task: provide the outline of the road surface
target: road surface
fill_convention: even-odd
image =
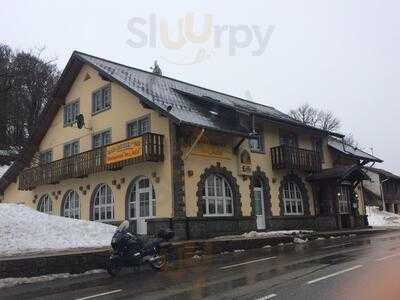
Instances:
[[[149,269],[139,271],[127,270],[116,278],[111,278],[105,273],[82,276],[76,278],[62,279],[42,283],[30,284],[0,290],[0,299],[74,299],[78,300],[95,299],[251,299],[328,299],[373,299],[396,300],[400,299],[400,230],[381,234],[334,239],[320,240],[302,244],[295,244],[219,255],[183,263],[174,263],[165,271],[157,273]]]

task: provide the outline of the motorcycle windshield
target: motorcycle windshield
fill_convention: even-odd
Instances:
[[[126,220],[122,222],[117,229],[118,233],[119,232],[127,231],[129,228],[129,222]]]

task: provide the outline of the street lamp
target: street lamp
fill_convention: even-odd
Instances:
[[[382,183],[386,182],[386,181],[390,179],[387,178],[381,181],[380,179],[380,189],[382,201],[383,211],[386,211],[386,207],[384,195],[383,190]]]

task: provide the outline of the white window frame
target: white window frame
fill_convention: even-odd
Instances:
[[[99,132],[94,133],[92,136],[92,149],[99,148],[107,145],[111,143],[112,143],[112,132],[110,128],[108,129],[106,129]],[[96,146],[95,144],[95,140],[97,136],[101,136],[101,144]],[[108,143],[104,143],[104,139],[103,135],[106,135],[104,134],[109,134],[109,139]]]
[[[80,207],[80,201],[79,196],[77,192],[73,190],[68,190],[65,196],[65,198],[63,204],[63,216],[69,218],[79,219],[81,218]],[[68,203],[68,208],[67,206]],[[75,205],[78,204],[77,206]]]
[[[107,85],[100,88],[96,90],[92,93],[92,114],[96,114],[109,109],[111,108],[112,96],[111,90],[111,86],[112,85],[108,84]]]
[[[79,97],[78,99],[71,102],[65,104],[64,107],[64,126],[68,126],[75,123],[76,121],[76,119],[80,112],[80,102]]]
[[[52,214],[53,213],[52,206],[52,200],[49,194],[44,194],[39,200],[37,210],[40,212],[48,214]]]
[[[79,140],[74,140],[76,141],[71,141],[65,144],[64,144],[63,148],[63,152],[64,158],[70,157],[75,155],[79,153],[79,151],[80,145]],[[75,151],[74,149],[76,149],[76,152]],[[75,147],[76,144],[76,148]]]
[[[202,198],[204,202],[205,211],[203,210],[203,216],[207,217],[230,216],[234,216],[234,209],[232,188],[226,178],[218,174],[210,174],[206,179],[204,185],[203,194]],[[223,206],[223,213],[218,212],[218,202],[222,202]],[[231,213],[227,212],[227,204],[230,202],[231,208]],[[210,211],[210,204],[214,203],[214,213]],[[222,186],[218,187],[218,185],[217,180],[220,180]],[[218,188],[220,188],[222,193],[218,193]],[[228,190],[230,195],[226,195]],[[213,191],[211,195],[209,191]]]
[[[52,162],[53,158],[53,154],[51,148],[50,150],[46,150],[41,152],[40,153],[39,157],[40,156],[39,160],[41,165],[46,164]]]
[[[304,215],[304,208],[301,190],[300,189],[296,183],[292,181],[290,181],[285,183],[283,189],[282,193],[283,193],[282,197],[283,201],[285,215],[301,216]],[[290,211],[287,210],[287,204],[291,205],[290,206]],[[301,210],[300,212],[299,208],[299,204],[300,204]],[[295,210],[293,210],[293,207],[295,207]]]
[[[136,179],[131,185],[128,192],[128,218],[131,220],[135,220],[140,217],[141,218],[149,218],[156,217],[156,201],[155,190],[153,185],[148,177],[143,176]],[[141,216],[140,195],[142,193],[149,193],[149,216]],[[149,187],[140,187],[140,182],[147,179],[149,183]],[[133,208],[134,213],[132,217],[131,213],[131,208]]]
[[[105,222],[114,221],[114,196],[111,188],[108,184],[102,183],[95,188],[93,196],[93,205],[92,210],[93,208],[92,214],[94,222],[95,221]],[[111,217],[107,217],[107,212],[110,211]],[[98,210],[98,217],[96,217],[96,210]],[[104,212],[104,219],[102,216],[102,212]],[[112,196],[109,199],[108,196]]]
[[[126,127],[127,137],[128,138],[139,136],[145,133],[147,133],[151,131],[151,129],[150,116],[148,115],[128,122]],[[136,132],[132,133],[130,131],[130,126],[135,125],[136,123]],[[143,123],[144,122],[148,123],[147,124],[147,127],[142,127]]]

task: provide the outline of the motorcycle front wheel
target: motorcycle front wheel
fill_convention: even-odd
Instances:
[[[167,259],[166,255],[158,255],[154,260],[150,261],[150,265],[151,265],[153,269],[159,271],[164,269],[167,264]]]
[[[117,276],[117,274],[121,271],[122,267],[119,261],[120,260],[113,259],[109,259],[107,263],[107,272],[113,277]]]

